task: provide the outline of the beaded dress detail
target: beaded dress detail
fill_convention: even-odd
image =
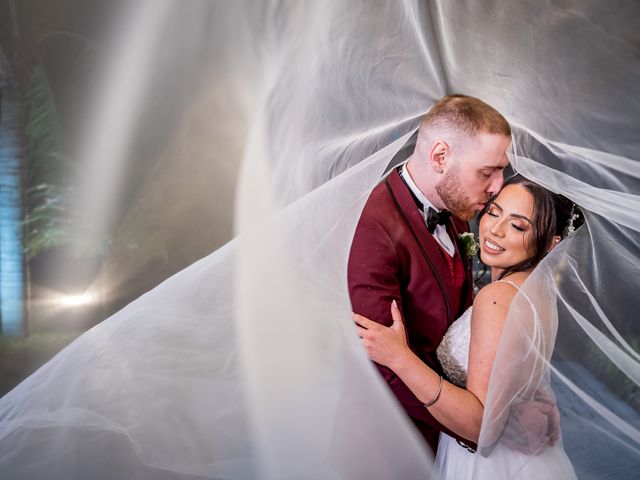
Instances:
[[[436,354],[445,374],[452,383],[462,387],[466,386],[468,367],[468,358],[470,343],[470,323],[472,311],[472,307],[469,307],[462,315],[451,324],[436,350]]]

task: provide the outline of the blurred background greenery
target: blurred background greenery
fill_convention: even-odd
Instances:
[[[121,12],[128,2],[121,0],[1,0],[0,11],[0,396],[8,391],[68,343],[168,277],[227,242],[232,236],[232,215],[238,152],[227,150],[222,139],[211,152],[212,132],[206,127],[222,116],[218,96],[207,93],[214,87],[207,81],[206,42],[187,51],[179,51],[168,42],[160,46],[163,61],[156,62],[141,104],[140,120],[136,124],[118,194],[115,216],[107,229],[89,243],[73,236],[78,227],[73,204],[83,160],[76,155],[93,99],[97,96]],[[198,98],[198,104],[190,104],[188,99]]]

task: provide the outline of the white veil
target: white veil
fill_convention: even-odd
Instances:
[[[638,8],[634,2],[498,2],[404,2],[170,2],[159,32],[178,32],[179,36],[159,36],[153,56],[190,54],[208,66],[189,107],[207,112],[212,161],[241,162],[236,212],[237,239],[173,277],[85,334],[0,401],[0,470],[10,478],[298,478],[428,478],[433,458],[367,359],[352,325],[346,278],[347,257],[353,232],[366,198],[398,151],[405,145],[429,105],[448,92],[477,95],[504,113],[515,128],[514,169],[579,203],[588,222],[543,261],[514,303],[491,381],[483,431],[489,432],[503,408],[531,393],[530,385],[553,388],[561,411],[564,446],[580,478],[632,478],[640,459],[638,312],[640,185],[638,118],[640,114]],[[533,345],[531,368],[521,379],[499,373],[513,358],[512,345]],[[535,299],[550,294],[558,301],[539,317],[543,335],[530,340],[533,329],[524,293]],[[144,22],[159,2],[140,2],[139,21]],[[505,402],[501,392],[515,392]]]
[[[550,142],[520,129],[515,134],[517,153],[512,158],[512,165],[523,175],[579,203],[586,223],[567,238],[543,260],[528,279],[512,305],[495,362],[485,409],[479,449],[489,455],[500,443],[513,444],[514,438],[501,438],[496,433],[508,416],[508,407],[523,400],[532,400],[551,390],[555,396],[562,415],[562,432],[564,447],[572,460],[579,478],[632,478],[636,474],[640,450],[640,417],[637,399],[640,376],[637,336],[637,327],[633,325],[639,306],[633,295],[640,276],[639,253],[639,222],[637,212],[640,202],[635,184],[638,178],[631,161],[605,153]],[[533,458],[524,456],[510,468],[513,476]],[[527,431],[522,431],[518,443],[527,445]],[[476,478],[484,478],[479,459]],[[630,182],[623,181],[625,174],[630,176]],[[562,173],[572,170],[573,177]],[[595,164],[591,170],[586,162]]]

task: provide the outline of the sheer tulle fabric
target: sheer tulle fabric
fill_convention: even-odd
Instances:
[[[430,478],[434,460],[368,361],[352,324],[346,281],[347,258],[354,229],[367,195],[414,131],[421,115],[443,94],[458,91],[479,96],[501,110],[514,125],[513,168],[582,205],[587,223],[555,249],[530,277],[512,307],[494,368],[473,477],[483,479],[485,462],[498,461],[506,446],[499,430],[511,406],[544,390],[554,392],[562,417],[563,444],[579,478],[632,478],[640,461],[639,369],[637,314],[639,306],[640,201],[639,132],[638,8],[634,2],[563,2],[541,6],[536,2],[405,2],[171,2],[159,30],[180,33],[159,38],[153,59],[163,66],[185,51],[201,62],[193,71],[206,72],[189,106],[206,99],[212,152],[244,152],[227,160],[241,163],[236,213],[237,239],[182,271],[78,339],[0,401],[0,470],[10,478]],[[497,462],[506,478],[517,478],[534,468],[538,457],[523,455],[515,467]],[[142,22],[157,2],[140,3]],[[525,294],[538,306],[534,316]]]

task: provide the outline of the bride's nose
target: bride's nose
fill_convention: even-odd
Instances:
[[[493,235],[497,237],[503,237],[504,235],[504,228],[502,220],[498,220],[492,224],[489,229],[489,232]]]

